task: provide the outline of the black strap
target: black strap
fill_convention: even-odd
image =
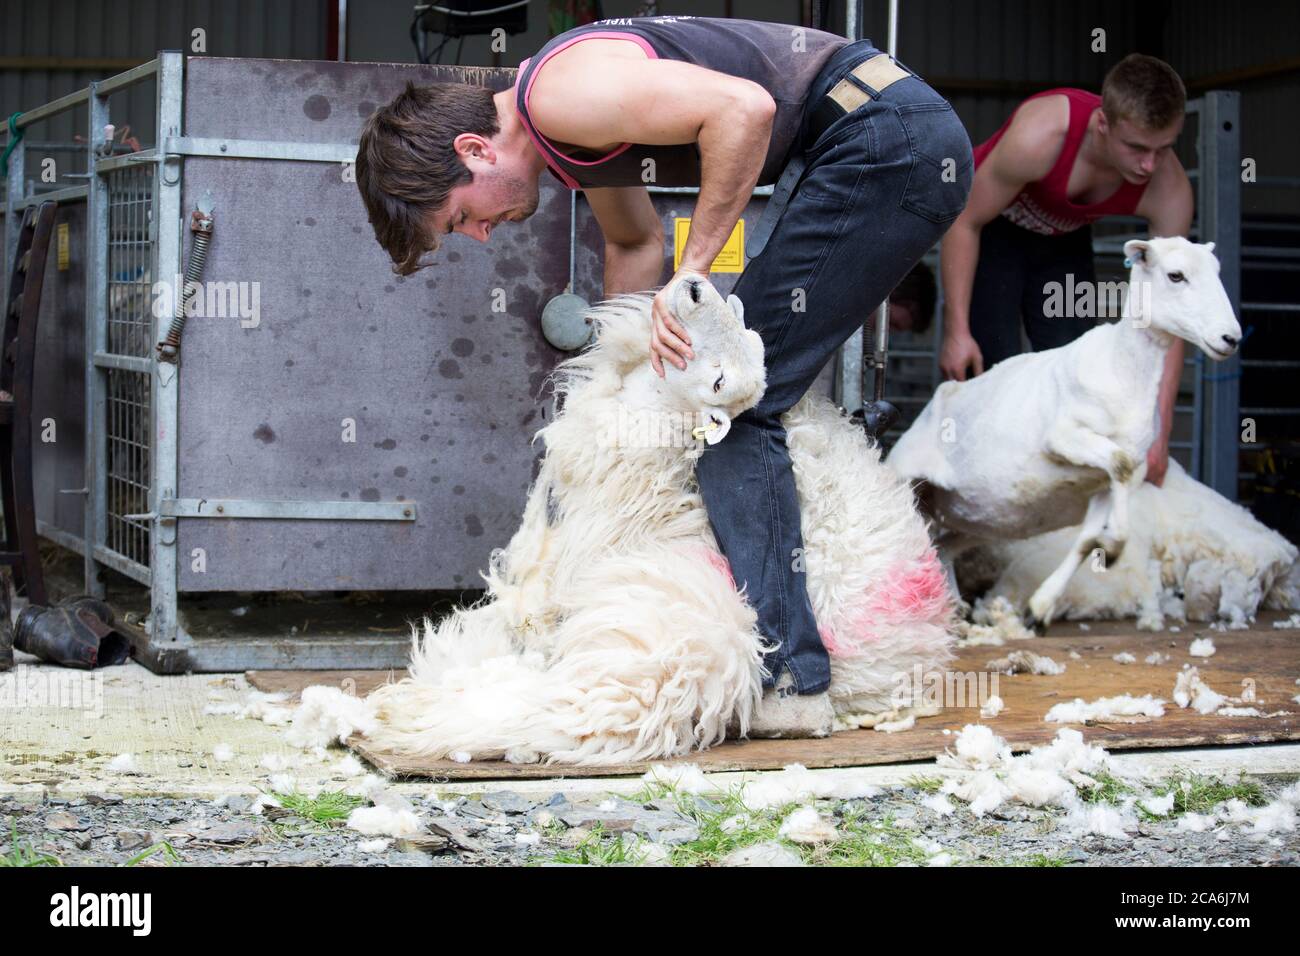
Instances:
[[[759,221],[751,233],[746,237],[745,250],[747,257],[751,260],[757,258],[764,249],[795,189],[803,174],[806,164],[802,149],[791,156],[778,181]]]

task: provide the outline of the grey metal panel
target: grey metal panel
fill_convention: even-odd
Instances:
[[[38,327],[33,408],[36,442],[34,450],[34,483],[37,519],[78,538],[82,537],[84,495],[60,493],[66,489],[79,489],[85,485],[84,458],[85,450],[84,377],[85,203],[77,202],[60,206],[56,214],[56,234],[64,223],[68,227],[69,261],[67,270],[58,270],[57,241],[52,243],[46,268]],[[54,442],[42,441],[43,423],[52,418],[56,428]]]
[[[491,549],[503,545],[518,524],[536,452],[529,443],[548,411],[542,381],[561,355],[544,342],[538,322],[541,307],[568,282],[568,196],[544,178],[538,215],[498,233],[488,247],[454,236],[439,255],[440,264],[405,280],[392,274],[389,260],[373,240],[357,190],[333,164],[194,158],[185,161],[185,210],[207,189],[214,196],[216,224],[205,279],[259,283],[260,323],[243,329],[237,319],[192,319],[186,329],[180,370],[180,496],[417,502],[416,523],[288,521],[178,521],[181,590],[473,587]],[[355,142],[363,116],[413,78],[465,77],[464,71],[386,65],[188,60],[186,135],[317,142]],[[513,71],[474,71],[474,77],[499,89],[513,82]],[[188,556],[197,547],[206,552],[206,571],[196,573]],[[356,421],[356,444],[343,443],[343,419]],[[263,109],[238,108],[260,90]],[[505,311],[492,311],[497,288]]]
[[[339,63],[328,61],[190,57],[186,59],[185,136],[197,138],[236,138],[254,140],[343,143],[356,143],[364,120],[375,108],[400,92],[408,80],[423,83],[451,81],[482,84],[499,91],[514,83],[515,69],[435,67],[415,64]]]
[[[414,501],[420,506],[417,523],[180,520],[179,546],[181,590],[359,588],[407,589],[474,586],[492,548],[503,545],[518,524],[535,453],[528,441],[544,421],[543,379],[560,355],[543,341],[538,320],[541,307],[567,283],[567,196],[547,185],[535,219],[498,232],[490,246],[454,239],[443,246],[443,264],[404,280],[395,276],[369,231],[355,185],[343,182],[338,169],[318,164],[251,160],[192,159],[186,162],[184,209],[206,188],[215,199],[215,226],[206,279],[260,283],[260,323],[243,329],[237,319],[192,319],[185,330],[180,377],[180,496],[318,500]],[[206,549],[207,571],[194,573],[188,557],[194,548]],[[356,444],[343,443],[343,419],[356,420]],[[492,289],[502,289],[506,312],[493,312]]]
[[[531,221],[500,230],[487,247],[455,236],[444,247],[441,264],[405,280],[392,275],[387,258],[374,242],[356,188],[331,164],[191,157],[185,161],[184,210],[208,189],[214,196],[216,225],[205,277],[210,282],[258,283],[261,313],[256,327],[242,328],[237,318],[194,318],[186,328],[180,377],[180,496],[417,502],[415,523],[368,522],[179,520],[180,590],[366,588],[415,589],[475,586],[492,548],[504,545],[517,526],[537,451],[529,443],[550,409],[543,380],[561,355],[546,344],[539,329],[540,308],[568,281],[568,194],[543,177],[540,209]],[[310,142],[355,142],[362,117],[410,79],[470,79],[500,89],[513,82],[514,72],[383,65],[191,59],[187,60],[186,136]],[[585,203],[579,203],[577,291],[592,300],[599,297],[601,237]],[[694,196],[655,196],[670,237],[672,216],[691,214]],[[343,419],[356,420],[357,442],[343,443]],[[718,289],[729,293],[736,276],[717,274]],[[752,223],[767,200],[758,198],[745,213]],[[505,313],[492,311],[495,289],[504,296]],[[204,569],[196,572],[190,555],[203,548]],[[259,110],[238,108],[261,93]]]

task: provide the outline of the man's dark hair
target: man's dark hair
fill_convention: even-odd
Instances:
[[[1163,130],[1180,118],[1185,111],[1186,95],[1185,87],[1177,72],[1168,64],[1156,58],[1141,54],[1129,54],[1106,74],[1102,88],[1102,109],[1108,121],[1114,125],[1124,118],[1148,130]]]
[[[368,117],[361,135],[355,168],[356,180],[378,242],[393,260],[395,273],[408,276],[419,269],[421,256],[438,248],[442,239],[426,220],[430,214],[444,207],[453,188],[472,181],[472,175],[454,149],[453,140],[462,133],[474,133],[487,138],[500,131],[492,89],[464,83],[441,83],[422,86],[409,82],[403,91]]]
[[[908,308],[913,317],[912,331],[919,334],[926,332],[932,322],[937,302],[937,290],[935,278],[931,269],[922,262],[918,262],[904,277],[889,296],[889,302]]]

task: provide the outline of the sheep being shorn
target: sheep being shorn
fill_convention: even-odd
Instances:
[[[491,560],[483,601],[423,626],[416,635],[409,677],[376,690],[367,700],[375,719],[362,732],[376,748],[407,755],[572,763],[613,763],[673,756],[720,742],[733,715],[744,730],[761,693],[763,643],[753,610],[738,592],[710,529],[692,474],[697,458],[726,434],[732,418],[759,401],[764,387],[762,339],[743,325],[743,308],[734,295],[726,303],[708,283],[683,280],[672,293],[675,312],[691,336],[695,357],[683,372],[666,363],[663,380],[649,366],[650,296],[625,296],[593,309],[596,343],[556,369],[561,411],[540,433],[546,452],[517,533]],[[907,485],[885,468],[861,431],[827,401],[806,399],[786,415],[789,443],[804,511],[805,554],[790,557],[807,568],[809,592],[825,642],[833,655],[831,696],[844,727],[870,723],[875,715],[898,712],[915,668],[931,674],[949,659],[951,603],[943,574]]]
[[[1161,630],[1168,620],[1221,621],[1228,627],[1244,627],[1261,608],[1300,609],[1300,576],[1296,547],[1242,508],[1188,475],[1177,462],[1172,460],[1162,488],[1144,483],[1133,492],[1130,532],[1126,549],[1113,566],[1086,560],[1070,579],[1059,603],[1059,614],[1072,619],[1136,617],[1140,629]],[[1002,596],[1022,607],[1048,572],[1058,566],[1077,535],[1077,529],[1062,529],[1022,541],[989,542],[963,556],[956,569],[964,589],[984,591],[984,597]]]
[[[1062,561],[1036,587],[1027,604],[1030,623],[1041,630],[1053,617],[1060,596],[1080,563],[1099,547],[1110,563],[1119,558],[1129,532],[1129,498],[1145,477],[1145,455],[1157,433],[1157,395],[1166,354],[1176,336],[1201,348],[1214,360],[1234,354],[1242,334],[1220,279],[1212,243],[1199,246],[1179,237],[1129,241],[1124,248],[1132,266],[1121,320],[1094,328],[1061,348],[1011,357],[968,382],[945,382],[892,451],[888,463],[901,476],[919,483],[920,494],[939,529],[941,547],[950,558],[981,540],[1022,539],[1072,525],[1080,526]]]

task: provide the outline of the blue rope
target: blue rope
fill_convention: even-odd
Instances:
[[[9,138],[0,161],[0,175],[7,177],[9,156],[25,134],[25,129],[19,129],[17,125],[17,119],[21,116],[21,112],[15,112],[8,119],[8,128]]]

